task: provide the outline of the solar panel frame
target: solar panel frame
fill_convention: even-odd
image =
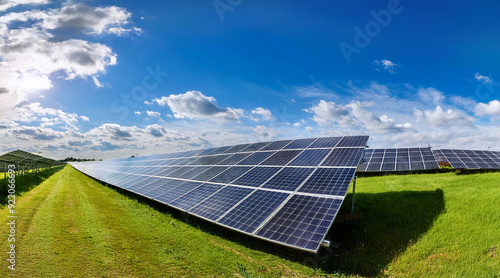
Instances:
[[[369,149],[365,150],[365,160],[359,165],[358,170],[360,172],[398,172],[434,170],[439,169],[439,165],[433,153],[430,148],[391,148],[387,149],[372,149],[370,152]]]

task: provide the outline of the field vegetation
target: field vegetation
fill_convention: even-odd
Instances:
[[[319,277],[323,276],[336,277],[500,277],[500,192],[500,173],[483,173],[464,175],[452,173],[357,178],[354,215],[350,212],[352,194],[348,195],[328,237],[332,244],[315,255],[279,246],[222,228],[152,201],[112,187],[105,186],[77,171],[68,165],[16,200],[16,271],[9,270],[7,261],[3,258],[0,267],[0,277]],[[0,249],[4,257],[9,249],[7,238],[9,231],[8,225],[0,225]],[[8,209],[4,208],[0,213],[0,218],[7,222]]]

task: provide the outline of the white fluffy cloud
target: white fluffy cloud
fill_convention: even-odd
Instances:
[[[415,108],[414,114],[418,122],[424,123],[436,128],[445,128],[453,126],[459,126],[474,127],[474,120],[473,118],[458,110],[454,110],[448,109],[444,111],[441,106],[436,106],[435,110],[428,110],[422,111]]]
[[[18,106],[12,109],[12,115],[8,119],[14,122],[22,122],[29,123],[38,124],[42,127],[57,126],[67,130],[78,130],[77,123],[81,121],[87,121],[91,120],[86,116],[73,113],[68,113],[58,109],[42,107],[40,103],[36,102]]]
[[[314,114],[313,118],[319,125],[324,126],[334,122],[343,122],[351,120],[349,116],[349,111],[347,107],[340,105],[335,104],[337,103],[332,102],[328,102],[322,99],[318,104],[304,110],[307,112]]]
[[[373,113],[369,111],[365,110],[360,102],[352,102],[345,107],[351,107],[353,117],[365,127],[367,131],[377,134],[397,133],[406,131],[412,128],[412,125],[409,123],[395,124],[394,120],[385,115],[378,116]]]
[[[486,76],[484,76],[476,72],[474,75],[474,78],[478,81],[484,84],[484,83],[488,84],[492,83],[493,80],[490,78]]]
[[[0,91],[4,94],[0,100],[0,120],[4,119],[11,108],[25,100],[30,92],[50,89],[53,85],[51,80],[56,72],[59,78],[72,79],[77,78],[90,78],[98,88],[103,86],[97,78],[99,73],[105,73],[107,67],[117,63],[117,56],[110,47],[103,44],[84,40],[80,35],[91,34],[111,33],[118,35],[134,31],[134,28],[126,28],[130,14],[125,9],[113,6],[109,7],[91,7],[81,4],[75,4],[56,9],[51,9],[42,11],[36,10],[9,13],[0,17]],[[12,6],[13,1],[3,1],[0,7]],[[20,3],[44,3],[46,1],[21,1]],[[64,30],[64,36],[59,35],[59,30]]]
[[[475,109],[474,110],[475,115],[479,116],[490,115],[500,115],[500,102],[497,100],[493,100],[488,103],[489,104],[483,103],[478,103]]]
[[[3,11],[4,11],[19,5],[24,5],[33,4],[31,5],[46,4],[50,2],[47,0],[3,0],[1,1],[0,2],[0,12]]]
[[[245,112],[241,109],[219,107],[216,102],[215,98],[203,95],[200,91],[189,91],[183,94],[172,95],[154,99],[151,101],[163,106],[168,105],[172,112],[174,118],[183,119],[200,119],[209,120],[217,122],[239,122],[241,117]]]
[[[160,117],[160,113],[155,111],[151,111],[147,110],[146,113],[149,117]]]
[[[259,116],[260,118],[260,120],[266,121],[272,120],[273,118],[273,116],[270,110],[260,107],[258,107],[252,110],[251,111],[252,114],[255,115]],[[259,120],[259,119],[255,119],[258,120]]]
[[[318,104],[304,110],[307,112],[313,113],[313,120],[317,122],[319,126],[328,126],[332,124],[337,124],[341,127],[349,128],[354,127],[361,127],[370,132],[378,134],[395,133],[402,132],[413,127],[410,123],[396,124],[394,120],[385,115],[378,116],[371,112],[364,109],[364,105],[362,103],[354,101],[346,105],[339,105],[333,102],[328,102],[321,100]]]
[[[431,103],[435,105],[439,105],[445,98],[443,93],[440,91],[435,89],[435,88],[430,87],[428,88],[420,88],[418,91],[418,95],[421,100],[427,103]]]
[[[375,60],[374,62],[378,67],[375,69],[381,71],[379,70],[383,69],[391,73],[395,73],[395,69],[398,65],[389,60],[385,59],[381,59],[383,60]]]

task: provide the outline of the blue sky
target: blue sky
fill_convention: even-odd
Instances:
[[[371,136],[369,147],[407,147],[431,145],[435,148],[500,149],[500,63],[500,4],[496,1],[314,1],[310,2],[294,1],[94,1],[2,0],[0,4],[0,118],[0,152],[19,149],[37,152],[56,158],[71,156],[109,158],[286,138],[367,134]]]

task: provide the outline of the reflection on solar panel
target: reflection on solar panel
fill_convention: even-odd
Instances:
[[[94,162],[72,163],[75,168],[99,180],[141,195],[234,230],[283,245],[312,252],[317,252],[345,197],[368,140],[368,136],[355,136],[353,137],[336,137],[287,140],[230,146],[209,149]],[[407,152],[409,163],[416,153]],[[396,151],[392,163],[398,160]]]
[[[500,169],[500,152],[494,151],[470,150],[444,149],[434,151],[434,153],[441,163],[448,163],[455,169]]]
[[[368,149],[364,151],[364,158],[358,168],[358,172],[375,172],[408,171],[424,170],[439,169],[439,166],[430,148],[400,148],[396,149]]]

